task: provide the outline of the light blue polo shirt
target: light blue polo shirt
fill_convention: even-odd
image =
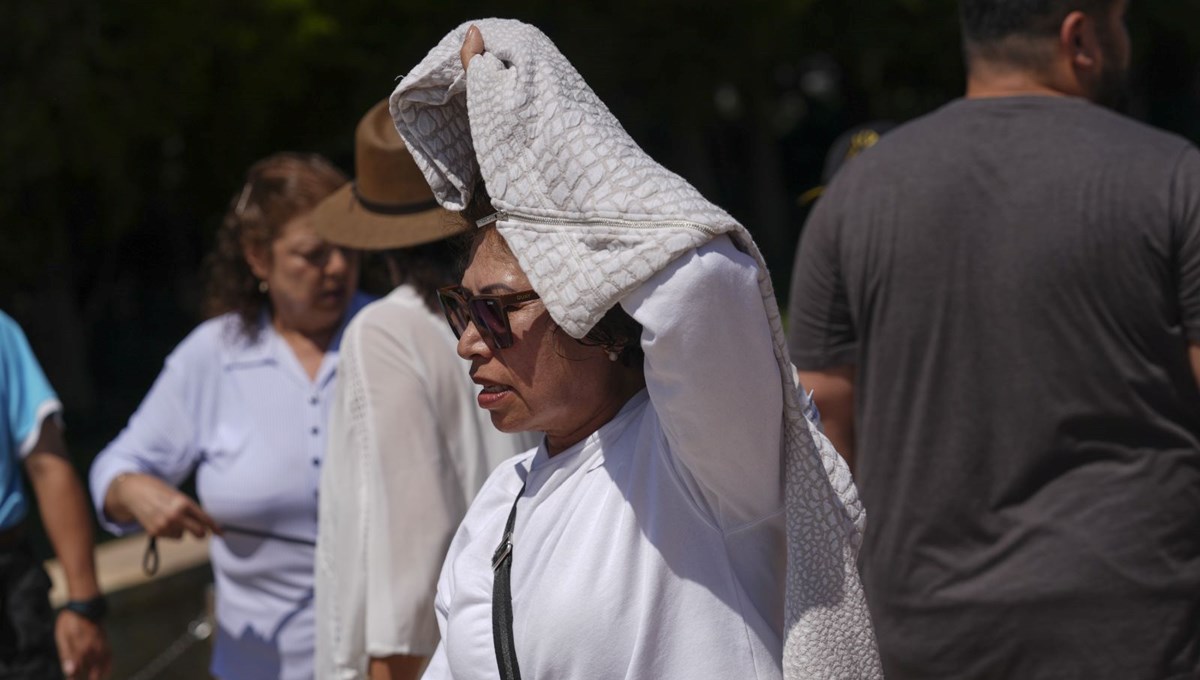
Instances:
[[[7,315],[0,311],[0,406],[3,410],[3,416],[0,420],[0,530],[11,528],[24,520],[28,506],[21,473],[21,464],[36,445],[44,418],[60,413],[62,407],[36,359],[21,328]]]

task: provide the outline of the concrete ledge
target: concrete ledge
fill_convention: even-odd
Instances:
[[[106,542],[97,546],[95,553],[97,576],[101,590],[106,595],[162,579],[207,563],[209,559],[208,538],[198,539],[186,534],[182,540],[158,539],[160,562],[158,573],[152,577],[147,576],[142,569],[142,562],[148,539],[145,534],[136,534]],[[50,595],[53,606],[58,607],[68,600],[64,573],[57,559],[51,559],[43,563],[53,583]]]

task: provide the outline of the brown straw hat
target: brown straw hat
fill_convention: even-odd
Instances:
[[[425,179],[396,130],[388,109],[388,101],[384,100],[373,107],[359,122],[355,135],[355,179],[321,202],[311,215],[317,233],[330,242],[358,249],[386,249],[413,246],[438,240],[468,230],[468,222],[440,207]]]

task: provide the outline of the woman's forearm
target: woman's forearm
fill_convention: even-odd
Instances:
[[[369,668],[369,680],[416,680],[428,657],[405,655],[394,655],[380,658],[376,657],[371,658]]]
[[[135,473],[122,473],[113,479],[106,490],[102,507],[105,514],[111,521],[122,524],[136,521],[136,517],[130,509],[120,493],[120,486]]]

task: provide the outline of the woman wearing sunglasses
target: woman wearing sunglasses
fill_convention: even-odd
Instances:
[[[439,570],[450,541],[477,491],[495,466],[536,444],[533,436],[500,434],[475,404],[476,391],[455,351],[455,341],[441,317],[436,290],[456,280],[461,270],[461,249],[451,239],[468,226],[440,207],[395,129],[385,102],[378,103],[360,120],[355,132],[355,179],[317,205],[311,217],[316,232],[331,243],[364,251],[364,258],[379,258],[394,288],[387,296],[365,307],[347,326],[341,345],[337,382],[328,427],[328,449],[322,466],[315,571],[316,679],[414,680],[438,644],[433,602]]]
[[[786,363],[778,314],[760,255],[742,226],[639,150],[549,40],[533,27],[506,20],[486,20],[454,31],[401,82],[391,101],[394,121],[440,201],[478,224],[462,284],[440,291],[442,305],[480,392],[477,401],[500,430],[544,432],[540,447],[500,466],[485,483],[454,538],[440,577],[436,606],[443,639],[425,678],[684,678],[879,677],[878,659],[854,561],[862,517],[848,474],[833,449],[801,415],[804,404]]]

